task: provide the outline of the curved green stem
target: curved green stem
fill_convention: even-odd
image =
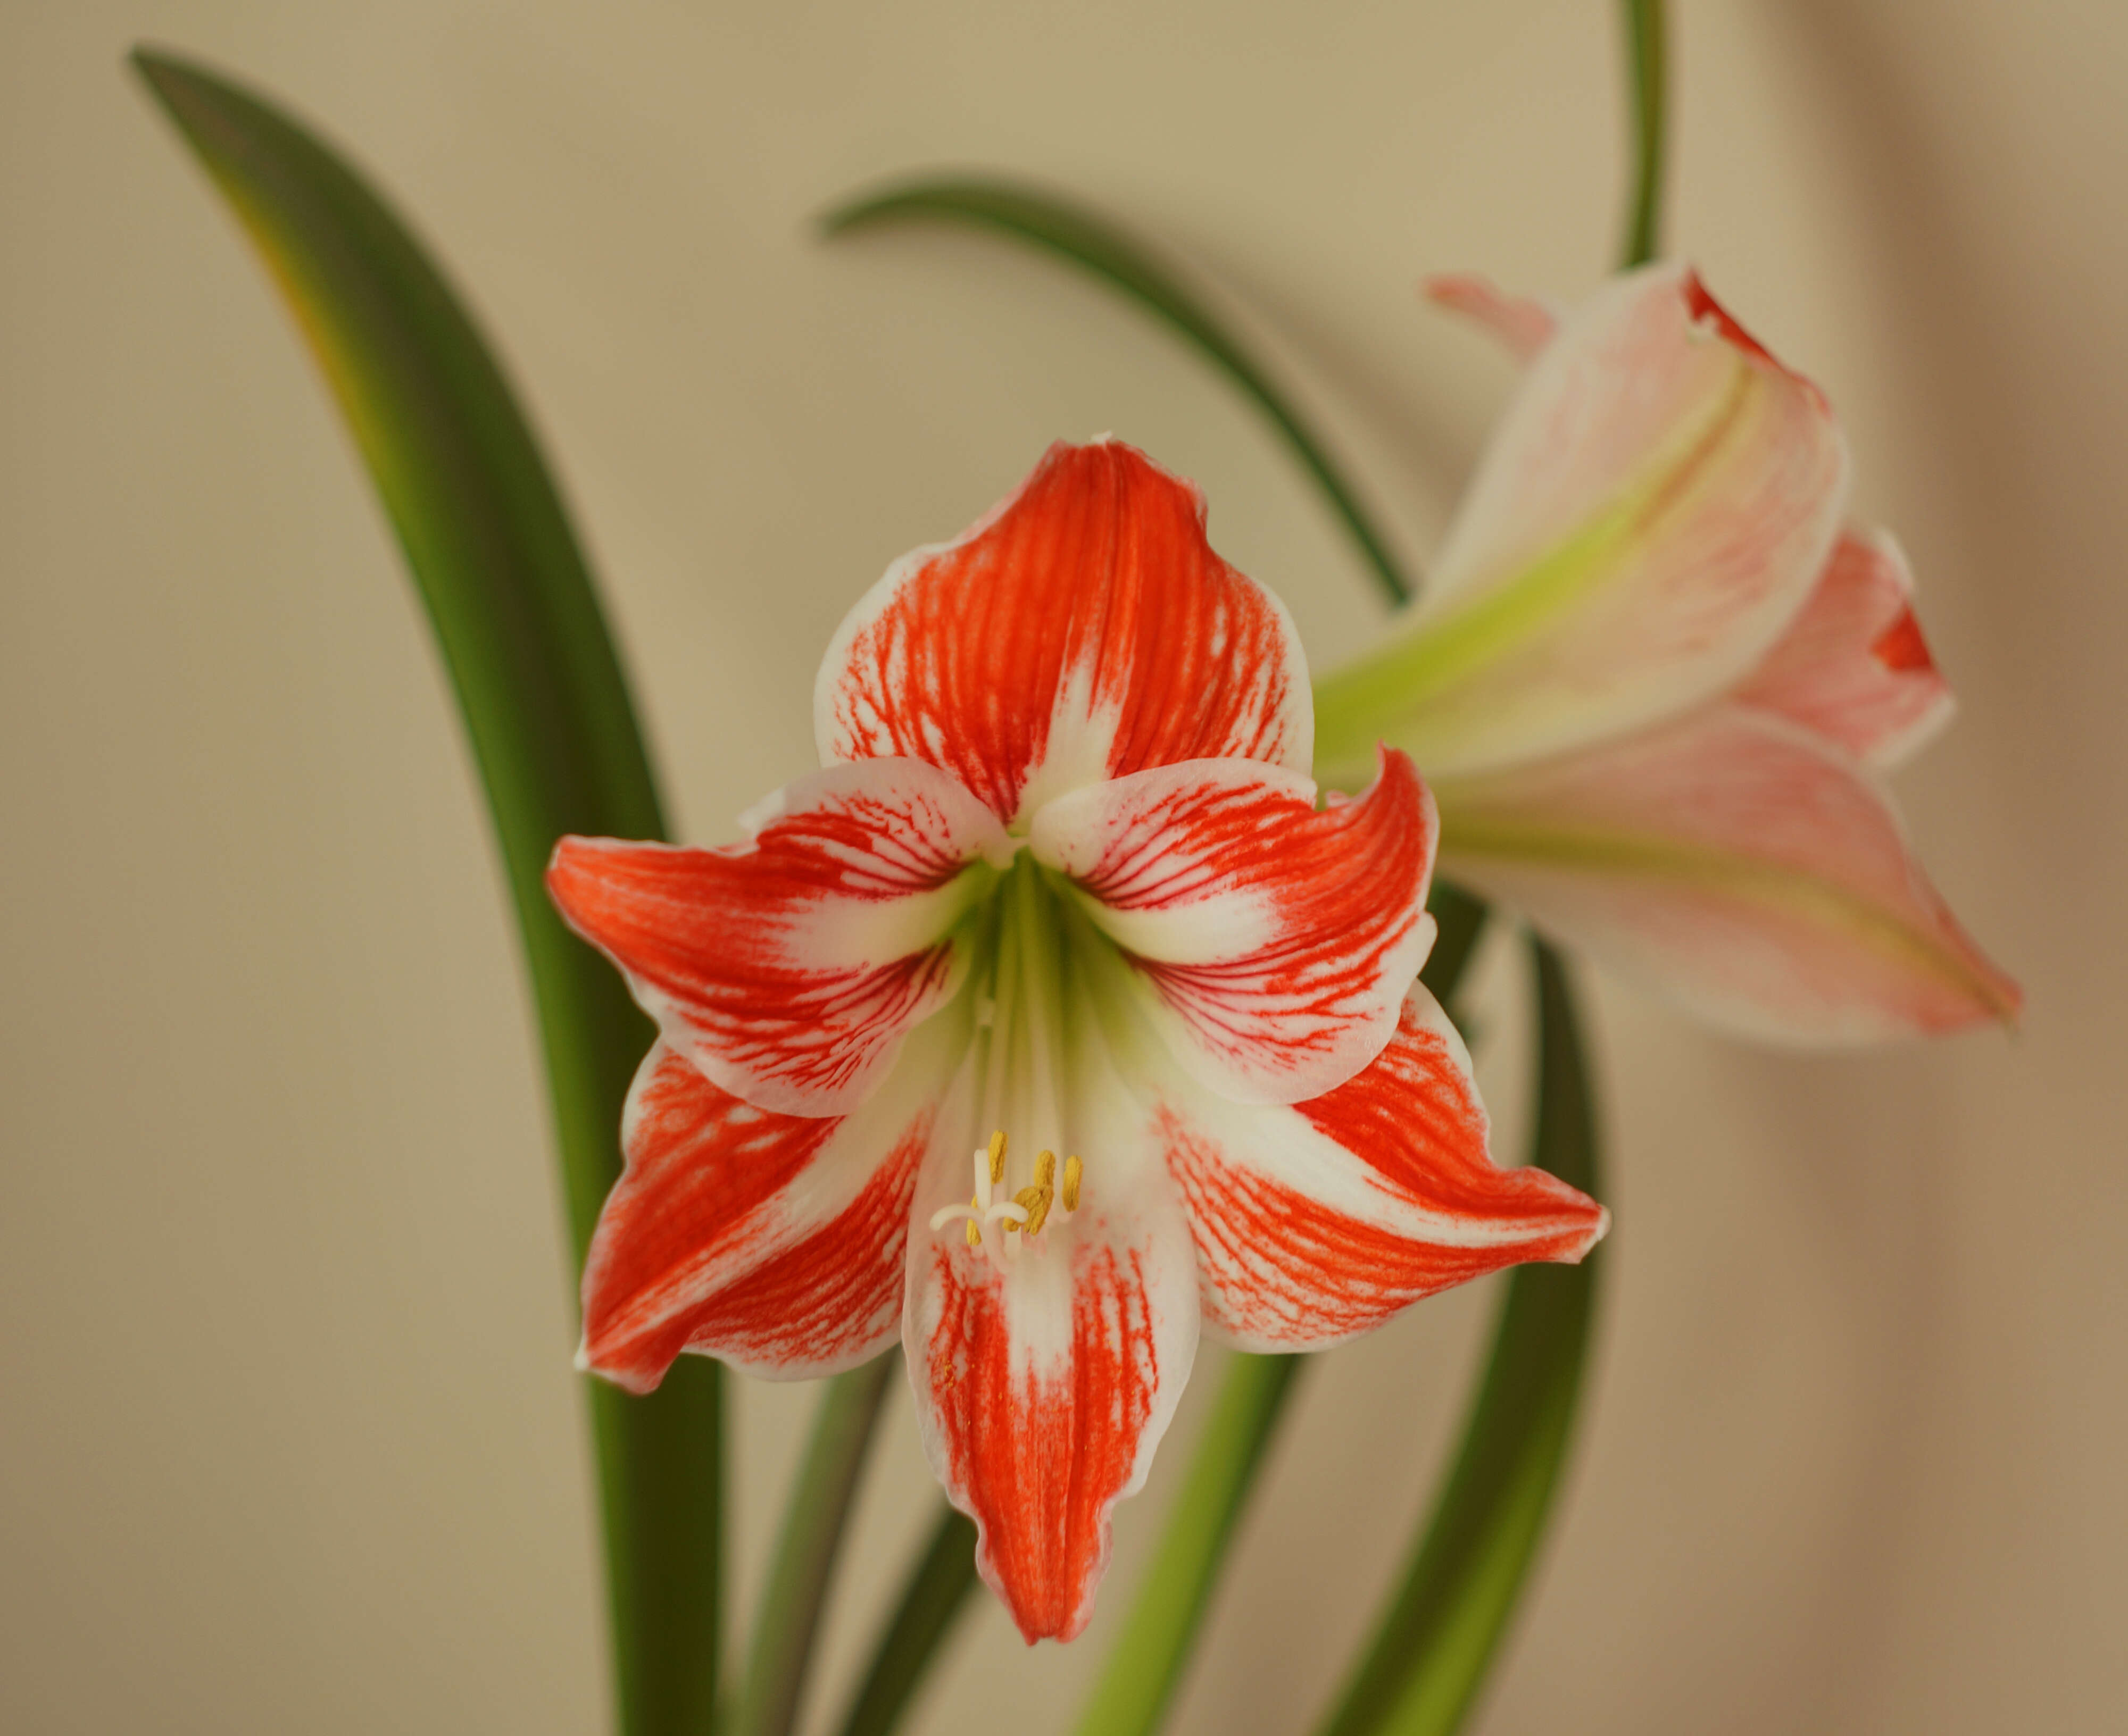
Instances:
[[[769,1577],[760,1604],[742,1699],[729,1736],[786,1736],[795,1726],[825,1596],[868,1447],[900,1357],[891,1352],[831,1380],[820,1398],[810,1442],[790,1496]]]
[[[1623,0],[1632,113],[1633,181],[1625,236],[1621,249],[1621,266],[1629,268],[1652,261],[1660,249],[1660,224],[1667,137],[1667,27],[1663,0]]]
[[[283,111],[198,67],[143,49],[133,62],[241,222],[298,321],[351,431],[417,582],[473,748],[517,918],[544,1051],[570,1230],[579,1264],[620,1164],[621,1103],[652,1033],[614,970],[564,927],[546,898],[542,878],[556,839],[568,832],[657,838],[664,827],[641,734],[593,584],[539,448],[491,351],[441,273],[386,204],[347,164]],[[687,1357],[649,1398],[592,1382],[587,1388],[601,1477],[620,1724],[628,1736],[688,1736],[710,1729],[716,1691],[721,1551],[720,1380],[715,1364]]]
[[[840,1736],[889,1736],[909,1708],[978,1582],[974,1556],[976,1534],[973,1521],[951,1507],[942,1506],[938,1522],[908,1575],[902,1591],[876,1645],[873,1657],[840,1729]]]
[[[1479,1692],[1513,1612],[1551,1512],[1579,1400],[1600,1260],[1594,1254],[1577,1267],[1525,1265],[1516,1269],[1493,1339],[1485,1374],[1464,1428],[1460,1446],[1400,1589],[1320,1736],[1446,1736],[1459,1728]],[[1532,941],[1539,1009],[1540,1051],[1532,1162],[1589,1193],[1600,1187],[1589,1077],[1564,963],[1546,942]]]
[[[824,216],[822,227],[830,236],[899,221],[941,220],[987,227],[1047,249],[1092,273],[1165,320],[1213,362],[1265,415],[1315,482],[1392,604],[1408,600],[1413,590],[1382,534],[1318,434],[1209,308],[1150,254],[1107,220],[1085,207],[1032,187],[990,178],[919,178],[843,204]]]

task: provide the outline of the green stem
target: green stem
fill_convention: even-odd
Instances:
[[[1239,1354],[1233,1359],[1198,1449],[1135,1601],[1077,1726],[1081,1736],[1147,1736],[1157,1729],[1182,1675],[1240,1517],[1294,1383],[1306,1361],[1301,1356]]]
[[[900,1358],[891,1352],[832,1380],[820,1398],[810,1440],[790,1496],[768,1581],[758,1610],[743,1696],[729,1736],[786,1736],[795,1726],[826,1592],[871,1439]]]
[[[1460,1447],[1397,1596],[1320,1736],[1446,1736],[1459,1728],[1477,1696],[1515,1607],[1552,1507],[1580,1392],[1600,1259],[1594,1254],[1577,1267],[1525,1265],[1516,1269],[1495,1331],[1483,1383],[1465,1423]],[[1544,942],[1532,942],[1539,1006],[1540,1051],[1532,1162],[1588,1193],[1599,1188],[1596,1132],[1589,1077],[1569,980],[1559,956]]]
[[[1667,140],[1667,28],[1663,0],[1623,0],[1626,41],[1632,112],[1633,185],[1621,257],[1622,266],[1628,269],[1650,262],[1660,253],[1663,183]]]
[[[950,1507],[942,1506],[936,1525],[906,1579],[893,1612],[876,1644],[873,1658],[841,1728],[840,1736],[890,1736],[907,1710],[979,1582],[975,1565],[976,1528],[971,1520]]]
[[[823,216],[822,228],[830,236],[899,221],[940,219],[986,227],[1052,251],[1137,301],[1200,350],[1262,412],[1309,472],[1391,603],[1408,601],[1413,588],[1352,486],[1311,425],[1211,311],[1157,259],[1105,218],[1082,206],[1035,188],[990,178],[941,178],[914,181],[847,202]]]
[[[664,823],[629,694],[594,586],[542,454],[488,346],[439,269],[378,195],[335,153],[276,107],[192,64],[143,49],[133,62],[240,221],[299,323],[349,428],[416,580],[470,738],[515,908],[546,1060],[568,1223],[578,1264],[620,1165],[621,1104],[652,1033],[615,971],[565,928],[546,898],[542,878],[556,839],[568,832],[660,837]],[[627,1736],[696,1736],[710,1728],[717,1681],[721,1547],[721,1381],[715,1364],[688,1357],[648,1398],[587,1383],[601,1480],[620,1726]]]

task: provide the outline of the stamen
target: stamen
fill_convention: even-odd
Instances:
[[[994,1185],[1002,1181],[1005,1174],[1007,1141],[1004,1129],[995,1130],[988,1143],[988,1161],[990,1182]]]
[[[1033,1184],[1018,1192],[1014,1201],[1026,1211],[1024,1231],[1029,1236],[1041,1231],[1054,1198],[1055,1157],[1052,1152],[1044,1150],[1038,1157]]]
[[[976,1218],[971,1215],[967,1219],[966,1228],[966,1245],[971,1248],[978,1247],[981,1245],[981,1236]]]
[[[1066,1212],[1076,1211],[1080,1201],[1083,1169],[1081,1160],[1076,1155],[1070,1155],[1066,1159],[1061,1195],[1062,1203]]]

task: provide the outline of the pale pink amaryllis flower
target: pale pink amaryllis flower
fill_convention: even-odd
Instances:
[[[2013,1018],[2020,992],[1966,935],[1917,862],[1881,777],[1947,720],[1951,697],[1914,618],[1907,562],[1889,538],[1848,525],[1846,447],[1823,395],[1746,333],[1685,267],[1660,264],[1618,277],[1565,315],[1465,276],[1431,281],[1433,298],[1478,318],[1528,364],[1445,538],[1426,591],[1373,651],[1318,684],[1318,769],[1328,781],[1362,777],[1380,739],[1405,749],[1424,770],[1439,804],[1442,871],[1725,1027],[1760,1037],[1828,1046]]]
[[[1316,1349],[1366,1331],[1427,1293],[1522,1259],[1577,1260],[1603,1231],[1598,1205],[1541,1171],[1495,1168],[1463,1044],[1416,976],[1435,934],[1425,904],[1436,840],[1433,804],[1408,758],[1388,751],[1358,799],[1317,806],[1310,688],[1293,626],[1280,603],[1209,549],[1201,497],[1126,445],[1056,446],[1017,493],[959,540],[900,560],[844,620],[820,668],[815,702],[822,771],[784,788],[743,819],[747,842],[708,850],[572,837],[556,850],[549,886],[568,920],[616,962],[660,1031],[625,1108],[625,1171],[606,1206],[584,1272],[584,1366],[642,1391],[688,1349],[773,1378],[816,1377],[862,1364],[901,1339],[927,1454],[950,1496],[980,1527],[979,1565],[1029,1640],[1080,1632],[1107,1556],[1113,1506],[1142,1484],[1204,1331],[1255,1350]]]

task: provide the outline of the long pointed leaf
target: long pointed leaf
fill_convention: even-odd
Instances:
[[[830,235],[910,221],[940,220],[986,227],[1047,249],[1105,282],[1168,323],[1214,363],[1267,417],[1317,484],[1391,602],[1403,602],[1413,587],[1347,478],[1313,427],[1204,303],[1152,255],[1116,226],[1089,209],[1035,188],[990,178],[939,178],[915,180],[844,203],[825,216],[823,226]]]
[[[328,148],[275,107],[195,65],[144,49],[133,61],[241,221],[297,318],[353,433],[426,605],[475,752],[522,936],[550,1082],[568,1213],[579,1260],[618,1167],[621,1102],[650,1033],[612,970],[566,931],[545,899],[541,877],[555,839],[568,832],[655,838],[664,828],[641,734],[590,577],[539,451],[490,351],[441,273],[378,196]],[[601,1467],[621,1727],[632,1736],[707,1731],[716,1688],[720,1541],[720,1385],[715,1365],[690,1359],[653,1398],[634,1398],[595,1383],[590,1401]]]

